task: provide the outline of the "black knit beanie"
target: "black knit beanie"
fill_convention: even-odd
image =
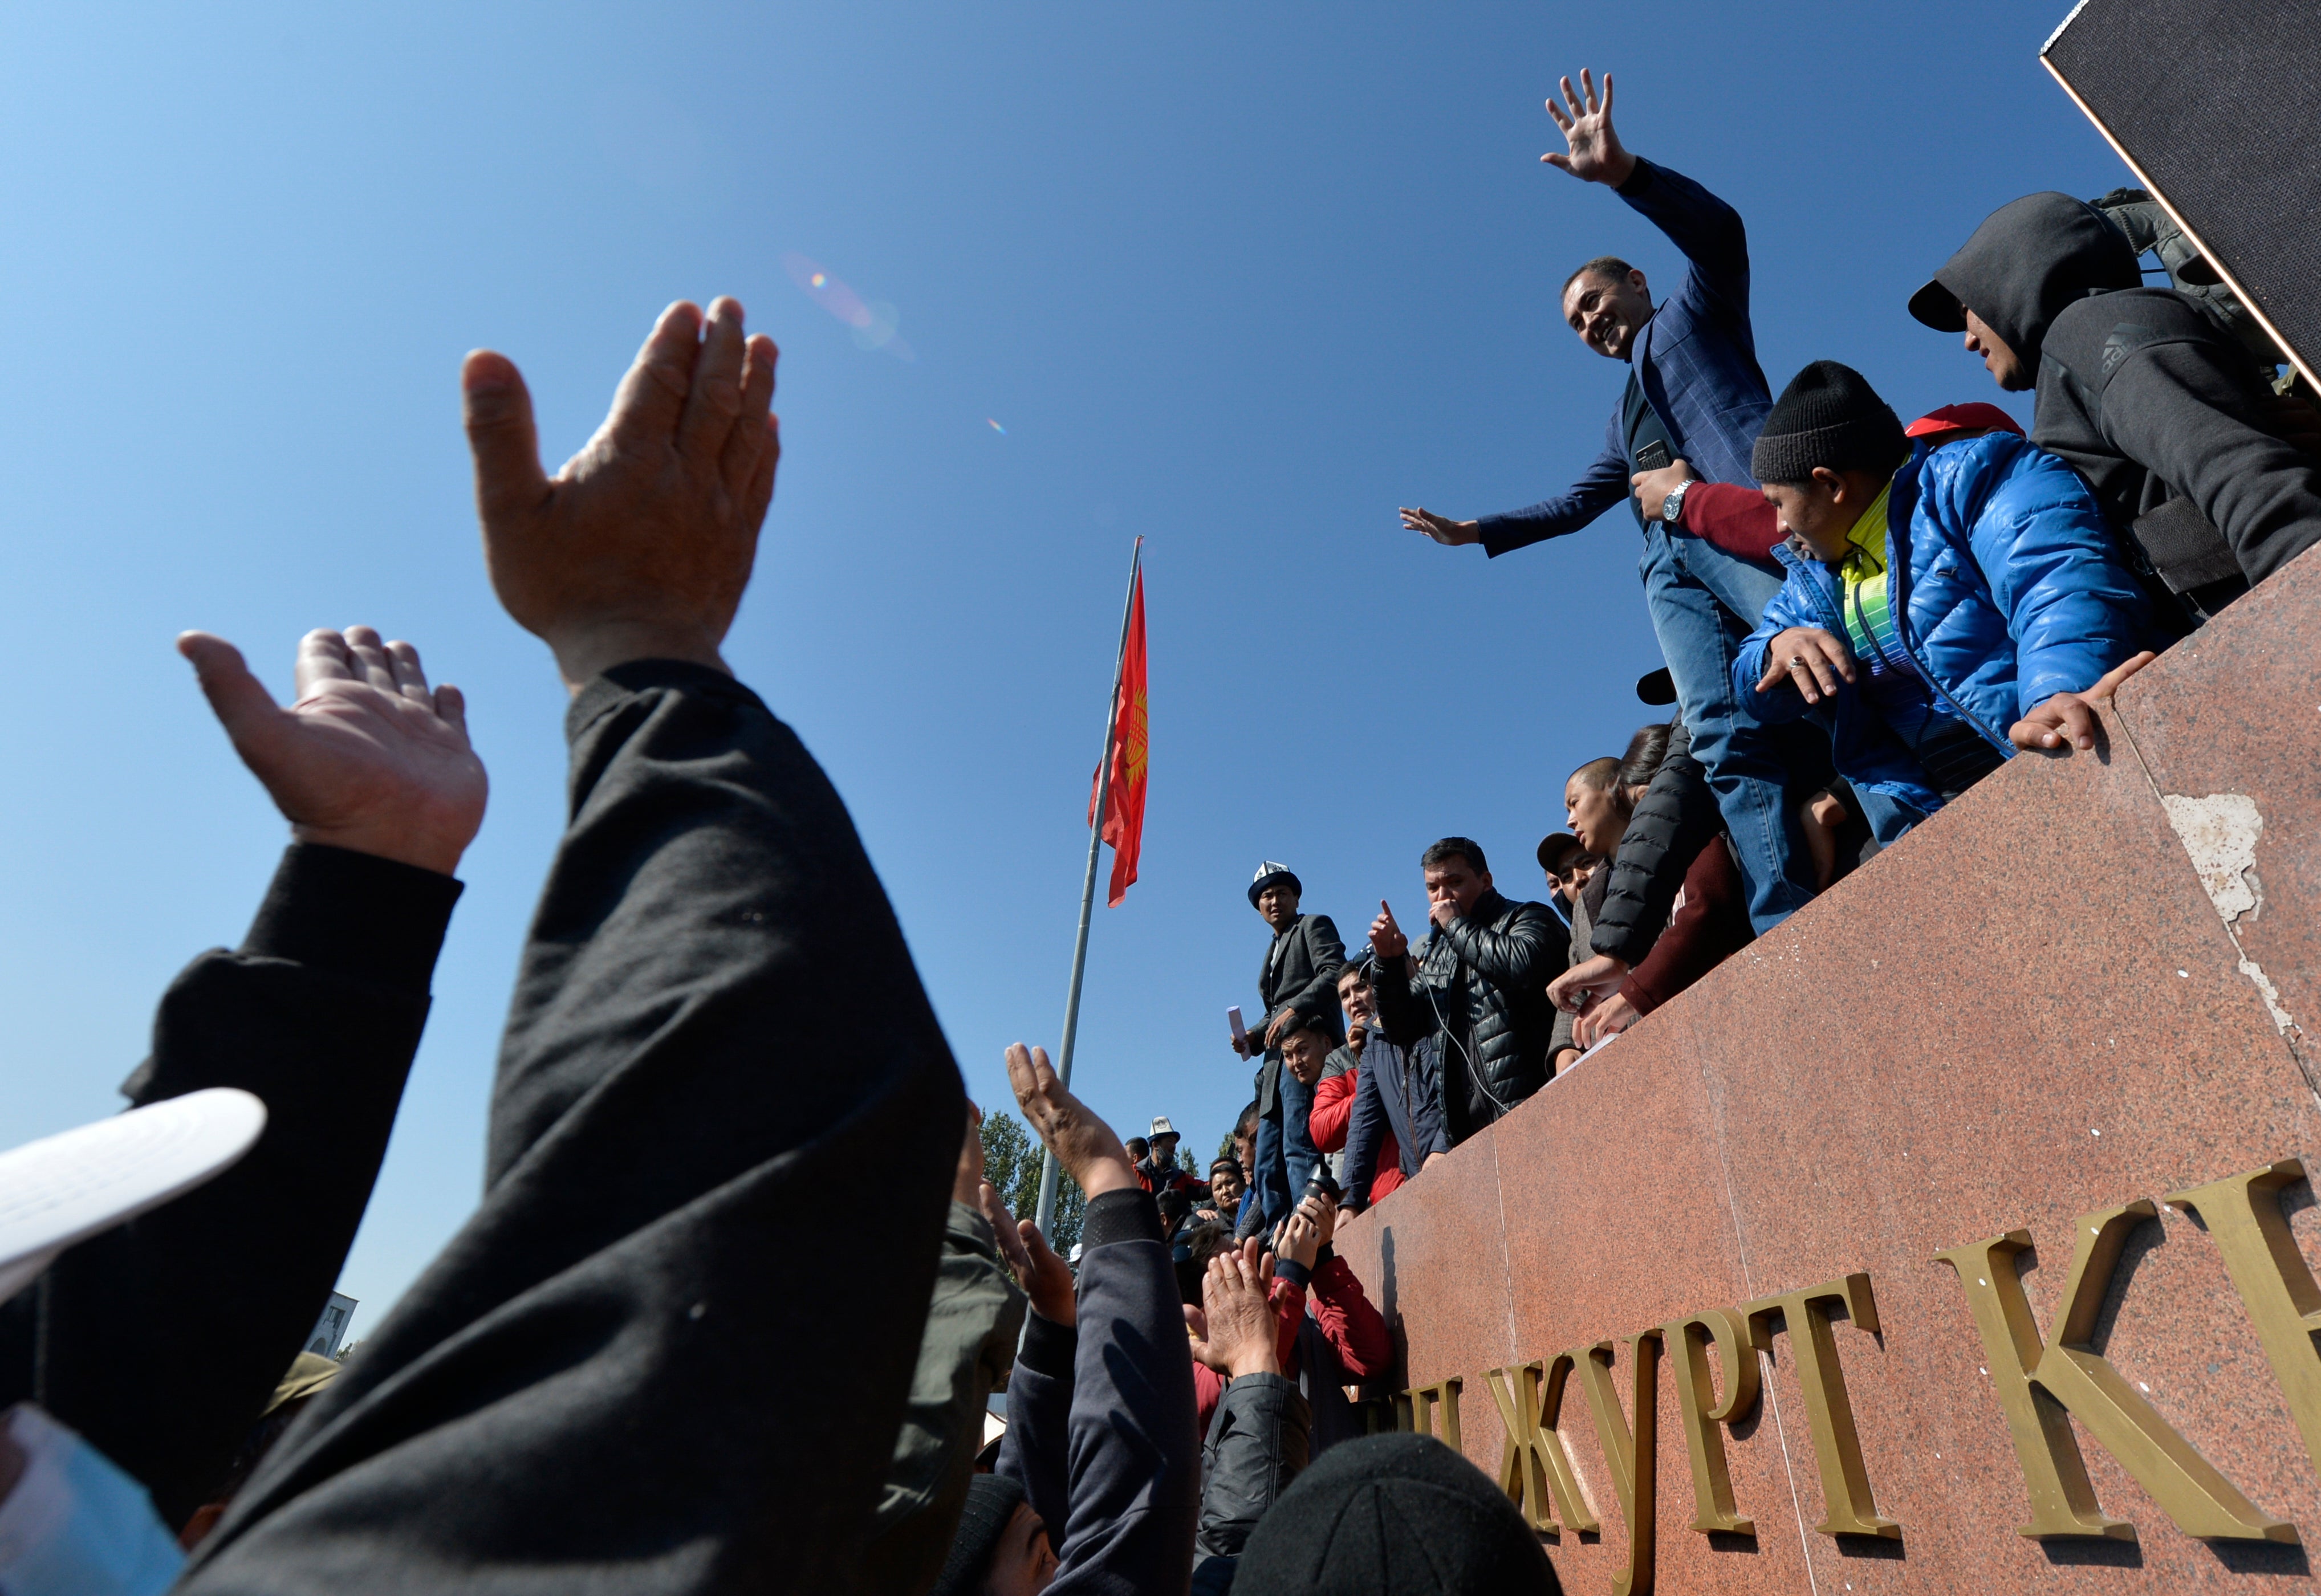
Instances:
[[[1234,1596],[1409,1596],[1439,1592],[1448,1596],[1560,1596],[1560,1583],[1536,1537],[1508,1497],[1463,1456],[1430,1437],[1397,1433],[1343,1443],[1325,1451],[1277,1501],[1247,1541],[1233,1580]]]
[[[972,1478],[955,1536],[944,1564],[932,1590],[931,1596],[970,1596],[987,1579],[998,1542],[1015,1509],[1026,1500],[1023,1485],[1011,1476],[978,1474]]]
[[[1809,481],[1815,469],[1890,471],[1909,453],[1905,431],[1895,413],[1859,373],[1837,361],[1821,360],[1808,365],[1788,385],[1775,404],[1754,446],[1752,471],[1760,483],[1793,484]]]

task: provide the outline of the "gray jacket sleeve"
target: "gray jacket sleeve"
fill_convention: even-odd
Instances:
[[[1689,737],[1679,729],[1672,735],[1667,755],[1635,810],[1615,857],[1601,914],[1595,918],[1588,948],[1633,966],[1642,962],[1668,922],[1672,905],[1692,860],[1722,823],[1720,810],[1700,764],[1689,755]]]
[[[1570,957],[1565,968],[1570,968],[1586,957],[1591,946],[1593,921],[1584,900],[1573,903]],[[1548,1056],[1551,1067],[1559,1051],[1577,1047],[1575,1033],[1576,1016],[1558,1009],[1552,1030]]]
[[[898,1591],[925,1590],[941,1568],[954,1534],[980,1446],[988,1397],[1007,1375],[1028,1304],[1003,1266],[991,1227],[983,1215],[954,1200],[906,1409],[866,1559],[866,1588]]]
[[[1196,1562],[1213,1557],[1237,1557],[1258,1523],[1308,1462],[1311,1417],[1308,1403],[1293,1382],[1279,1374],[1254,1374],[1233,1380],[1227,1388],[1212,1421],[1203,1457],[1203,1483]]]
[[[1307,982],[1297,991],[1282,993],[1275,1008],[1291,1007],[1306,1018],[1328,1023],[1338,1012],[1336,983],[1347,962],[1343,941],[1329,916],[1315,914],[1306,919],[1305,934],[1315,971]]]
[[[2321,463],[2262,429],[2249,417],[2250,398],[2199,343],[2159,342],[2137,349],[2118,364],[2103,387],[2101,412],[2104,431],[2122,452],[2148,467],[2194,502],[2209,522],[2223,532],[2248,581],[2261,581],[2321,539]]]

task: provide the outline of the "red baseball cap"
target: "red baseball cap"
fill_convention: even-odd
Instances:
[[[1968,430],[2002,429],[2024,437],[2024,429],[2009,413],[1997,405],[1980,401],[1942,406],[1907,426],[1906,435],[1912,438],[1935,437],[1953,431]]]

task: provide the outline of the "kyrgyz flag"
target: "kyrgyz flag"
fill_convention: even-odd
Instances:
[[[1107,906],[1119,906],[1129,884],[1136,881],[1145,799],[1148,748],[1146,636],[1141,567],[1136,576],[1111,741],[1112,771],[1101,836],[1114,848],[1114,866],[1108,891]],[[1094,824],[1099,794],[1105,793],[1101,770],[1092,781],[1089,821]]]

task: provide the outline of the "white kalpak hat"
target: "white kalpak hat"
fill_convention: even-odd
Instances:
[[[1148,1134],[1148,1139],[1156,1139],[1164,1136],[1179,1136],[1168,1116],[1157,1116],[1152,1119]]]
[[[214,1177],[242,1157],[262,1131],[268,1115],[262,1102],[249,1092],[214,1087],[159,1102],[0,1153],[0,1301],[13,1296],[39,1275],[63,1249],[171,1200]]]

